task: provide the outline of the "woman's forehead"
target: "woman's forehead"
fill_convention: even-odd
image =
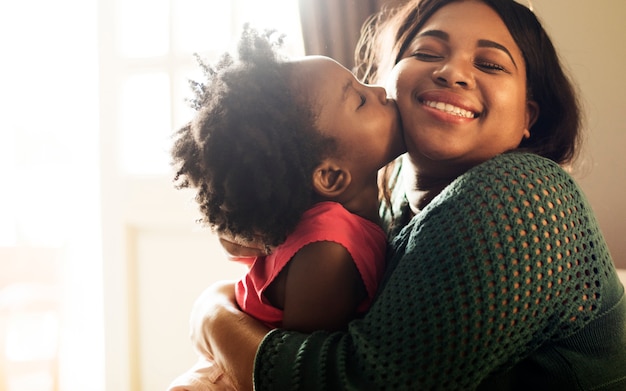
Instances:
[[[443,6],[424,22],[416,36],[420,36],[435,31],[439,32],[439,36],[448,37],[454,34],[458,37],[469,39],[475,44],[482,42],[493,42],[497,45],[503,46],[521,57],[521,51],[504,21],[498,13],[486,3],[480,0],[462,0],[452,2]]]

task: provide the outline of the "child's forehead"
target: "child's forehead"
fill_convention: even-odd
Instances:
[[[319,79],[333,79],[350,77],[351,75],[350,71],[334,60],[328,57],[322,56],[307,56],[292,60],[289,63],[293,66],[293,70],[296,77],[305,77],[312,82],[319,82]]]
[[[356,80],[350,71],[331,58],[323,56],[306,56],[289,62],[292,67],[291,79],[296,93],[301,96],[315,97],[324,96],[336,90],[340,91],[343,86]]]

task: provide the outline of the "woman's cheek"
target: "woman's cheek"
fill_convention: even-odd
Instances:
[[[391,99],[397,100],[398,94],[399,77],[398,66],[396,65],[388,76],[385,80],[386,81],[384,85],[387,92],[388,97],[393,98]]]

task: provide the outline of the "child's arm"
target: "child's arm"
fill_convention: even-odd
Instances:
[[[309,244],[300,249],[269,288],[268,294],[271,301],[284,310],[282,329],[309,332],[316,330],[344,330],[349,321],[356,316],[356,310],[359,305],[366,297],[367,293],[361,276],[353,259],[345,247],[337,243],[329,241],[322,241]]]

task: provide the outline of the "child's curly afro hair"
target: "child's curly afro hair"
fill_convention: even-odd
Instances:
[[[317,200],[312,185],[312,171],[335,147],[332,139],[322,136],[316,127],[316,113],[312,98],[306,96],[306,91],[297,91],[292,79],[293,65],[279,55],[282,38],[274,39],[276,33],[267,31],[263,35],[246,25],[238,47],[238,60],[227,52],[213,68],[198,59],[207,79],[205,83],[191,82],[197,98],[191,102],[198,113],[193,120],[176,132],[172,151],[173,165],[177,171],[174,180],[177,188],[197,188],[196,200],[203,215],[202,222],[219,232],[226,232],[244,239],[261,239],[266,246],[275,246],[281,243],[294,228],[304,211]]]

